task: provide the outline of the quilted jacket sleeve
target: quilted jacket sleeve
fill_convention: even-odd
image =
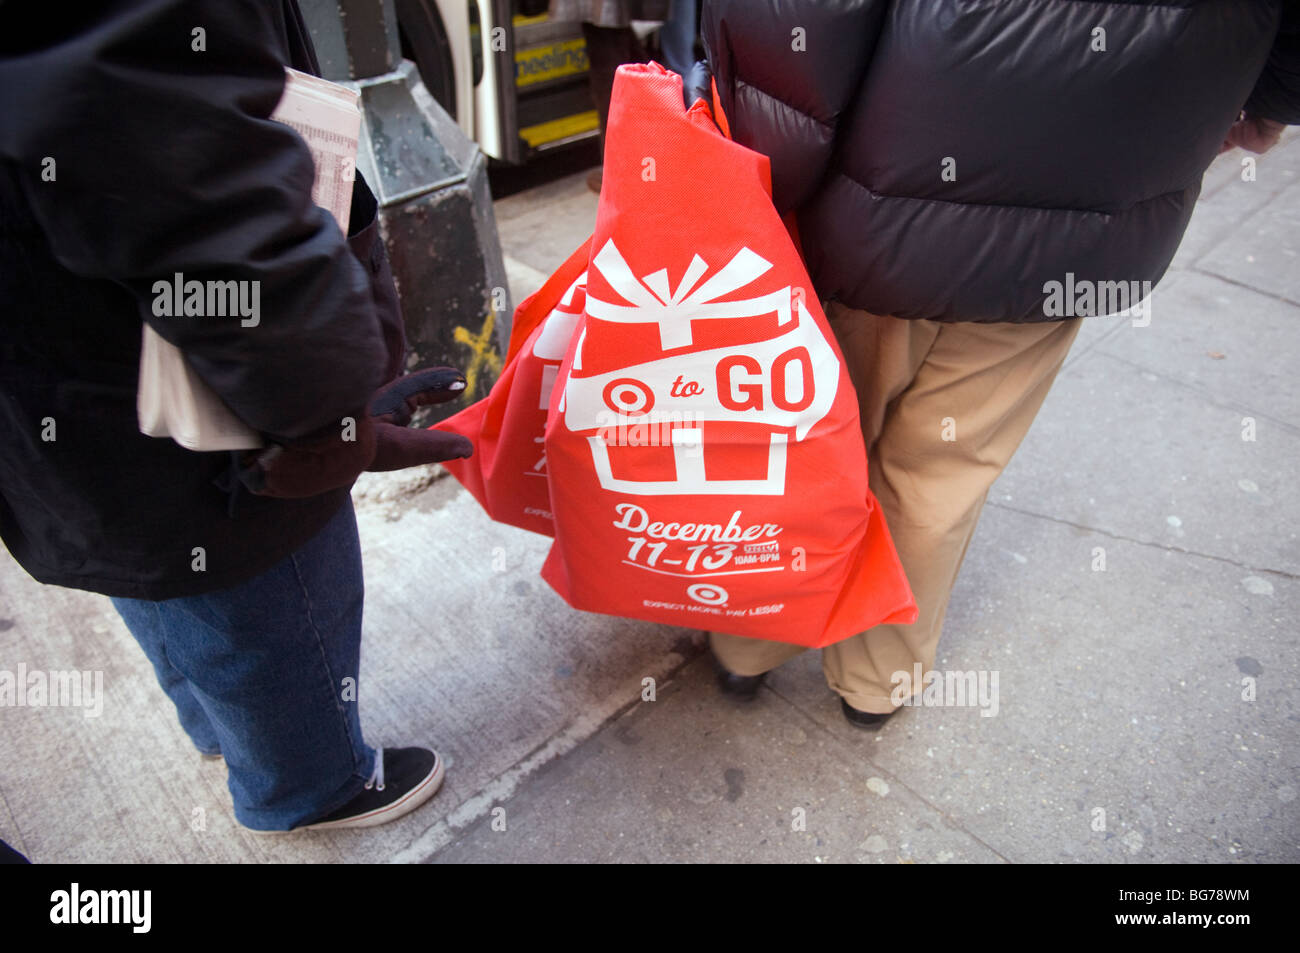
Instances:
[[[1283,6],[1281,26],[1264,69],[1245,107],[1248,113],[1288,124],[1300,124],[1300,4],[1289,2]]]
[[[774,202],[781,213],[797,208],[813,193],[828,165],[841,115],[862,83],[888,6],[887,0],[706,0],[700,25],[708,57],[735,140],[771,158]]]

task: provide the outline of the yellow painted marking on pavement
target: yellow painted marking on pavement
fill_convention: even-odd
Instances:
[[[485,365],[491,370],[499,374],[502,368],[502,360],[492,340],[495,315],[489,311],[480,334],[476,335],[462,326],[455,326],[453,336],[455,341],[468,347],[474,355],[469,366],[465,371],[466,385],[464,397],[475,397],[480,370]]]

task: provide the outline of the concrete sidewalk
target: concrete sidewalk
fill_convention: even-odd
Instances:
[[[1243,182],[1240,151],[1216,161],[1176,263],[1155,294],[1149,328],[1119,318],[1089,319],[1032,432],[992,493],[953,596],[937,667],[998,673],[999,709],[906,709],[874,736],[846,724],[811,652],[778,669],[753,704],[736,704],[716,693],[700,633],[570,611],[537,576],[549,540],[491,522],[453,482],[420,474],[361,483],[357,490],[368,594],[360,698],[368,739],[377,744],[433,743],[449,760],[447,785],[434,801],[406,819],[373,831],[261,839],[233,824],[222,763],[199,761],[137,647],[103,597],[36,585],[7,556],[0,558],[0,669],[103,671],[105,702],[99,718],[57,707],[0,710],[0,836],[37,861],[324,861],[1295,862],[1300,860],[1300,663],[1296,472],[1300,451],[1300,138],[1292,135]],[[591,231],[596,203],[580,174],[496,203],[515,301],[534,289]],[[655,679],[655,701],[642,701],[643,679]]]

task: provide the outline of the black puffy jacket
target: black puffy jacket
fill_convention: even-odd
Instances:
[[[371,193],[359,177],[354,187],[350,238],[345,241],[332,217],[311,202],[312,158],[298,134],[268,117],[281,97],[284,64],[315,72],[315,55],[293,0],[115,0],[41,12],[19,3],[0,6],[0,536],[14,557],[39,581],[123,596],[160,599],[229,587],[271,567],[317,532],[347,498],[346,488],[299,501],[239,494],[232,500],[215,484],[230,468],[229,453],[194,453],[138,432],[135,404],[143,320],[182,349],[199,374],[247,424],[269,436],[292,440],[362,411],[376,387],[398,371],[404,345],[401,321]],[[260,283],[260,324],[245,331],[235,318],[158,319],[152,315],[152,284],[177,272],[189,279],[256,280]],[[204,27],[206,50],[193,50],[192,29]]]
[[[796,210],[810,273],[820,295],[874,313],[949,321],[1016,322],[1044,320],[1044,285],[1072,273],[1077,280],[1156,282],[1168,267],[1191,215],[1203,174],[1241,110],[1288,123],[1300,123],[1300,2],[1276,0],[708,0],[701,22],[720,97],[737,141],[771,156],[775,202],[782,211]]]

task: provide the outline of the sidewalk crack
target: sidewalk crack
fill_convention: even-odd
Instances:
[[[10,806],[3,790],[0,790],[0,801],[3,805],[4,811],[6,816],[11,819],[14,825],[14,833],[17,843],[13,845],[30,861],[32,856],[30,851],[27,847],[21,831],[18,825],[18,820]]]
[[[1194,264],[1188,270],[1204,276],[1222,281],[1229,284],[1295,307],[1300,307],[1300,303],[1285,296],[1274,293],[1255,286],[1226,276],[1217,272],[1209,271]]]
[[[1229,404],[1200,386],[1183,381],[1163,373],[1149,366],[1106,350],[1099,350],[1099,354],[1149,374],[1165,382],[1190,391],[1217,408],[1235,413],[1243,413],[1269,421],[1290,434],[1300,436],[1300,429],[1289,423],[1268,413],[1256,410],[1243,404]],[[1097,347],[1101,345],[1105,339],[1096,342]]]
[[[1275,575],[1292,580],[1300,580],[1300,575],[1281,569],[1254,566],[1223,556],[1212,554],[1154,541],[1137,538],[1070,520],[1022,509],[995,501],[988,501],[986,505],[1016,513],[1020,515],[1047,521],[1137,545],[1225,563],[1249,572]]]

